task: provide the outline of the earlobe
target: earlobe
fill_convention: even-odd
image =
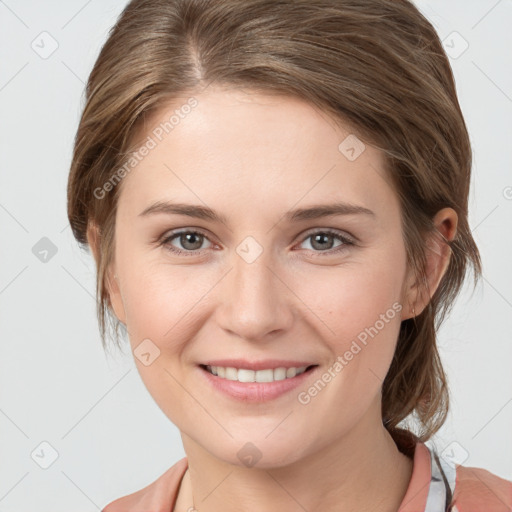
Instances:
[[[125,311],[120,290],[118,278],[115,272],[115,265],[113,261],[105,271],[104,278],[104,284],[110,306],[118,320],[125,324]],[[98,226],[91,222],[88,227],[87,232],[87,237],[88,243],[96,263],[97,270],[100,271],[100,255],[99,232]]]
[[[410,318],[420,314],[428,304],[438,287],[448,267],[451,256],[451,248],[448,242],[452,241],[456,236],[458,216],[452,208],[444,208],[435,215],[433,222],[436,228],[433,233],[429,234],[426,243],[426,265],[425,272],[427,289],[418,282],[414,282],[408,291],[409,308]]]
[[[97,225],[93,222],[89,222],[86,233],[88,244],[90,248],[94,258],[97,266],[99,261],[99,234]]]
[[[119,278],[115,273],[115,269],[112,264],[106,272],[105,279],[107,286],[107,290],[111,307],[114,313],[120,322],[126,325],[126,318],[124,304],[123,302],[119,284]]]
[[[436,230],[427,242],[428,249],[427,254],[427,275],[430,291],[430,295],[429,300],[436,290],[449,265],[452,251],[449,243],[455,238],[457,231],[458,215],[452,208],[444,208],[437,213],[433,220]]]
[[[416,305],[418,302],[418,284],[416,278],[412,269],[409,269],[405,285],[405,290],[402,296],[406,298],[403,301],[403,305],[401,319],[402,321],[416,316]]]

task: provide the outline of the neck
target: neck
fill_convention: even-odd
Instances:
[[[365,418],[342,437],[318,450],[287,465],[261,469],[257,467],[248,468],[228,463],[213,456],[182,432],[182,438],[187,455],[189,468],[183,478],[175,508],[177,512],[194,509],[198,512],[233,512],[241,510],[252,512],[263,510],[270,512],[288,510],[300,512],[317,510],[343,512],[363,512],[377,509],[382,512],[396,512],[406,492],[412,472],[412,460],[400,452],[393,439],[383,426],[379,414],[375,423],[375,415],[371,418]]]

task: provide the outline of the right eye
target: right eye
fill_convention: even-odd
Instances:
[[[182,230],[178,232],[171,232],[171,234],[163,239],[160,244],[170,251],[176,254],[190,256],[200,254],[204,251],[199,250],[205,240],[210,240],[202,233],[195,230]],[[176,240],[185,248],[183,249],[177,248],[171,243]]]

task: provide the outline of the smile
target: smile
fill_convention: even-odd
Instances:
[[[304,386],[311,377],[319,369],[318,365],[285,368],[281,367],[272,369],[250,370],[241,368],[213,366],[200,364],[198,368],[204,382],[217,392],[234,400],[246,403],[261,403],[283,397],[299,386]],[[217,375],[212,372],[216,369]]]
[[[202,365],[202,367],[212,374],[227,380],[249,383],[254,382],[263,383],[267,383],[289,379],[301,374],[313,367],[315,365],[299,367],[294,367],[286,368],[282,367],[271,369],[254,370],[230,367],[213,366],[207,365],[206,366]]]

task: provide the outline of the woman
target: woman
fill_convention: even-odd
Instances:
[[[507,510],[512,506],[512,483],[482,469],[456,465],[423,444],[443,425],[448,409],[448,388],[436,345],[436,331],[459,291],[470,265],[477,280],[481,270],[479,253],[469,228],[467,213],[472,153],[450,66],[433,26],[406,0],[132,0],[124,10],[97,59],[87,85],[87,100],[76,138],[68,191],[68,215],[76,240],[92,248],[98,270],[99,318],[104,344],[108,322],[126,329],[141,378],[160,408],[180,430],[186,455],[148,487],[110,503],[104,511],[369,510],[409,512]],[[403,427],[413,413],[420,432]]]

